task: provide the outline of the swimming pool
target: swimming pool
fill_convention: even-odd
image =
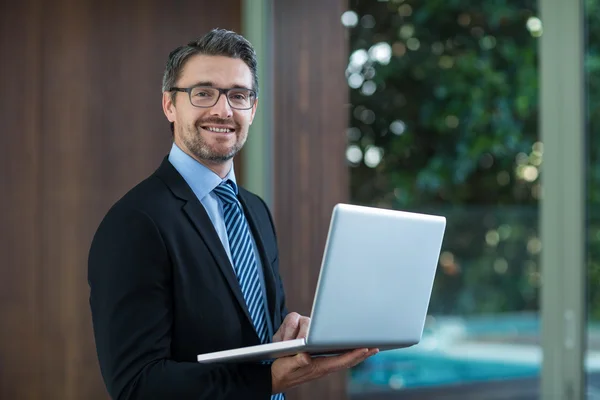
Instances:
[[[474,382],[527,377],[533,377],[539,375],[539,366],[531,364],[486,361],[482,360],[449,358],[439,354],[404,355],[400,354],[396,356],[387,355],[383,358],[380,354],[367,361],[359,368],[355,368],[351,373],[350,385],[355,390],[375,387],[397,389],[418,387],[437,386]]]
[[[487,381],[533,377],[538,376],[541,368],[541,350],[539,344],[539,321],[536,314],[516,314],[518,315],[484,316],[468,318],[444,317],[428,319],[422,341],[417,345],[410,348],[383,352],[371,358],[352,370],[349,379],[350,391],[412,388],[451,385]]]

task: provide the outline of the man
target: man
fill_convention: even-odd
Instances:
[[[163,109],[172,129],[174,141],[170,153],[154,173],[131,190],[110,209],[94,236],[89,256],[90,301],[97,349],[102,374],[110,395],[116,399],[281,399],[285,390],[335,371],[353,366],[375,353],[377,349],[362,349],[334,357],[312,359],[305,354],[281,358],[269,363],[200,364],[196,362],[197,354],[307,336],[309,319],[287,311],[279,269],[276,236],[270,212],[262,199],[237,185],[232,160],[244,144],[257,107],[258,84],[254,49],[244,38],[230,31],[214,30],[198,40],[176,49],[169,56],[163,80]]]

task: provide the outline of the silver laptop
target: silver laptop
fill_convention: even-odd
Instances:
[[[446,225],[446,217],[344,204],[339,204],[334,207],[311,313],[311,322],[306,338],[252,346],[198,355],[197,360],[202,363],[221,362],[263,361],[304,352],[317,356],[333,355],[357,348],[378,348],[382,351],[413,346],[421,340]]]

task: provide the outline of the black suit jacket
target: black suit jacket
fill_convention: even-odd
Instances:
[[[268,399],[271,392],[270,366],[259,364],[222,364],[204,365],[196,362],[196,356],[202,353],[259,344],[259,339],[251,323],[243,297],[230,262],[206,211],[180,174],[166,158],[157,171],[130,191],[113,206],[102,221],[93,239],[89,255],[88,272],[92,318],[98,356],[103,377],[110,395],[115,399],[224,399]],[[270,314],[276,331],[287,313],[283,288],[278,270],[278,250],[272,217],[265,203],[257,196],[240,187],[239,197],[258,247],[263,267]]]

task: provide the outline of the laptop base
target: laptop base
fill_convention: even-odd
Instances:
[[[272,361],[278,358],[295,355],[299,353],[307,353],[312,357],[324,357],[340,355],[347,352],[360,348],[377,348],[381,351],[410,347],[416,343],[411,343],[377,346],[362,345],[358,346],[320,346],[307,344],[304,338],[253,346],[198,355],[197,360],[200,363],[204,363],[257,362]]]

